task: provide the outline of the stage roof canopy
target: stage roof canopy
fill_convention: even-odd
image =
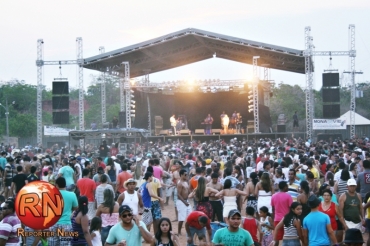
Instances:
[[[130,66],[130,77],[132,78],[173,68],[212,58],[215,53],[216,57],[253,65],[253,56],[260,56],[257,64],[269,64],[269,68],[304,74],[305,72],[305,61],[302,50],[298,50],[229,36],[210,32],[192,28],[189,28],[140,43],[84,59],[84,68],[107,72],[108,71],[124,72],[124,66],[120,66],[122,62],[129,62]]]

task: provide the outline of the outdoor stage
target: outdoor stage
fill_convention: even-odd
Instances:
[[[253,141],[254,139],[258,140],[262,138],[268,138],[274,141],[278,138],[282,139],[287,138],[291,138],[293,134],[295,139],[299,138],[305,139],[306,132],[286,132],[284,133],[257,133],[235,134],[226,134],[204,135],[205,134],[199,135],[195,134],[191,135],[187,135],[165,136],[151,136],[147,137],[147,141],[156,142],[159,140],[162,142],[166,142],[170,140],[173,142],[176,141],[183,141],[185,142],[194,140],[203,142],[213,140],[213,141],[222,140],[228,142],[232,139],[236,138],[239,141]]]

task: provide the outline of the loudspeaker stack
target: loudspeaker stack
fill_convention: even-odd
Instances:
[[[69,85],[68,81],[53,81],[52,86],[52,100],[53,120],[53,124],[69,124]]]
[[[323,84],[322,88],[323,110],[323,118],[326,119],[335,119],[340,117],[340,101],[339,80],[339,73],[323,73],[323,80],[322,78]]]

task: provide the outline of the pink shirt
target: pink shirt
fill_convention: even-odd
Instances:
[[[274,211],[275,215],[274,221],[278,221],[277,222],[281,221],[284,217],[285,215],[289,213],[290,207],[293,202],[292,197],[286,192],[279,192],[275,194],[274,194],[271,199],[271,206],[274,207]]]
[[[162,176],[163,172],[163,171],[160,167],[156,166],[153,166],[153,176],[158,179],[160,180]]]

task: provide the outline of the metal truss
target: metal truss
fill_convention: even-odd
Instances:
[[[356,97],[356,93],[355,76],[356,73],[355,68],[355,59],[356,55],[355,46],[355,25],[351,24],[353,25],[349,25],[350,45],[350,59],[351,79],[351,90],[350,111],[350,137],[353,138],[355,137],[355,120],[356,100],[355,102]]]
[[[42,145],[42,99],[43,71],[43,39],[38,39],[37,42],[37,58],[36,62],[37,70],[37,145]]]
[[[152,134],[151,127],[151,108],[149,95],[147,93],[147,97],[148,111],[148,129],[150,137],[152,135],[151,132]]]
[[[101,74],[101,110],[102,125],[107,122],[106,115],[106,87],[105,76],[105,72],[104,70]],[[101,54],[105,53],[105,49],[102,45],[99,49],[100,54]]]
[[[313,133],[312,126],[312,122],[314,115],[314,109],[313,86],[313,71],[312,56],[350,56],[350,71],[345,73],[351,73],[351,90],[350,113],[350,137],[353,138],[355,137],[355,114],[356,104],[355,100],[356,96],[355,74],[360,74],[363,72],[356,72],[355,67],[355,59],[356,55],[355,44],[355,25],[351,24],[349,27],[350,49],[349,51],[313,51],[312,38],[310,35],[311,28],[306,26],[305,31],[305,50],[303,53],[305,57],[306,90],[306,116],[307,138],[312,140]]]
[[[78,76],[79,98],[79,129],[84,131],[84,102],[83,79],[83,64],[84,66],[83,53],[82,38],[78,37],[76,40],[77,44],[77,60],[49,61],[43,61],[43,43],[44,45],[43,39],[38,39],[37,44],[37,58],[36,62],[37,70],[37,140],[38,144],[42,146],[42,101],[43,79],[43,66],[48,65],[78,65]],[[83,146],[84,144],[84,139],[80,140],[80,145]]]
[[[254,56],[253,59],[253,76],[254,78],[252,90],[253,92],[253,105],[254,123],[254,132],[256,133],[260,133],[259,128],[259,107],[258,102],[259,104],[258,93],[258,88],[259,80],[258,69],[257,60],[261,57],[257,56]]]
[[[312,104],[313,88],[313,70],[311,66],[312,62],[312,38],[310,35],[311,28],[308,26],[309,27],[305,27],[305,64],[306,86],[305,94],[306,100],[306,124],[307,138],[312,140],[312,136],[313,132],[312,128],[313,116],[313,109],[314,105]]]
[[[80,130],[84,130],[84,97],[83,78],[83,63],[84,65],[83,56],[83,46],[82,39],[83,38],[79,37],[76,39],[77,45],[77,58],[78,72],[79,102],[79,128]],[[80,147],[84,146],[84,139],[80,139]]]
[[[226,86],[230,87],[235,86],[243,86],[247,83],[251,83],[251,81],[247,80],[222,80],[217,79],[210,80],[212,79],[208,80],[199,80],[191,81],[191,85],[195,87],[213,87]],[[131,83],[131,88],[163,88],[180,87],[185,85],[189,85],[189,81],[187,80],[170,81],[166,82],[156,83],[158,82],[146,82],[145,79],[143,80],[136,80],[132,85]]]
[[[125,97],[125,105],[122,105],[124,102],[123,98],[121,98],[121,108],[122,110],[122,106],[126,106],[126,128],[129,129],[131,128],[131,90],[130,77],[130,73],[129,62],[123,62],[122,65],[124,65],[124,71],[123,86]]]

